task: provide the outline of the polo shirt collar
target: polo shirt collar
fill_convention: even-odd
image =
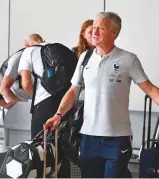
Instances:
[[[109,57],[115,54],[119,49],[119,48],[115,46],[112,50],[112,52],[111,50],[108,54],[101,56],[104,57]],[[95,52],[98,56],[100,54],[97,54],[97,49],[95,47]]]

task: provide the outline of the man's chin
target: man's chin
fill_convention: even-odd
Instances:
[[[93,46],[97,46],[99,43],[100,42],[94,41],[92,43]]]

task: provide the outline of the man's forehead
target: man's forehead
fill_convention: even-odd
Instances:
[[[94,19],[93,24],[93,25],[100,24],[102,25],[103,23],[103,25],[111,23],[110,22],[110,20],[105,18],[98,17]]]

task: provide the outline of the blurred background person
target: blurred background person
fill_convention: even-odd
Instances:
[[[87,20],[82,24],[81,28],[78,41],[78,45],[77,46],[72,48],[72,50],[77,56],[79,60],[79,56],[85,51],[89,49],[91,49],[95,47],[92,44],[92,36],[93,24],[93,20]]]
[[[89,19],[87,20],[82,23],[80,32],[78,41],[77,46],[72,48],[72,50],[76,55],[79,60],[80,55],[87,50],[92,49],[95,47],[92,44],[92,36],[93,24],[93,20],[91,19]],[[78,105],[81,105],[83,103],[84,99],[84,86],[82,86],[82,87],[79,98]]]

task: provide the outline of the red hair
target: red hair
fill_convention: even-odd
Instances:
[[[88,20],[86,21],[82,24],[82,26],[80,32],[78,44],[77,49],[77,58],[78,56],[78,59],[81,54],[82,53],[88,49],[90,48],[86,40],[83,36],[83,34],[87,28],[93,24],[93,20]]]

